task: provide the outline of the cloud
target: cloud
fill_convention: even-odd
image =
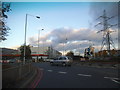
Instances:
[[[76,52],[80,51],[80,52],[84,53],[84,49],[88,47],[89,45],[94,44],[94,45],[96,48],[96,50],[100,50],[100,48],[97,48],[101,46],[102,40],[102,33],[97,33],[97,31],[95,30],[93,30],[85,28],[76,29],[72,28],[66,28],[62,27],[64,28],[58,28],[53,30],[45,35],[40,37],[40,41],[39,43],[40,47],[45,46],[51,46],[55,49],[59,51],[63,51],[64,50],[68,51],[72,50]],[[29,44],[35,46],[39,45],[38,44],[38,38],[36,35],[29,38]],[[115,32],[110,36],[115,37],[117,34],[117,32]]]

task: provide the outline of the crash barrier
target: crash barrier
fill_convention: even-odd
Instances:
[[[2,88],[8,88],[15,84],[16,82],[22,79],[29,74],[33,72],[34,69],[35,71],[35,69],[32,65],[31,63],[26,63],[28,64],[23,64],[22,66],[22,64],[18,66],[11,68],[3,70],[2,71]]]

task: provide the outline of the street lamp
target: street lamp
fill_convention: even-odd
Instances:
[[[64,56],[65,48],[65,42],[59,42],[63,44],[63,54]]]
[[[28,15],[31,16],[35,17],[39,19],[41,18],[39,16],[29,15],[31,14],[26,14],[25,25],[25,32],[24,45],[24,65],[25,63],[25,58],[26,52],[25,54],[26,50],[26,37],[27,25],[27,17]]]
[[[80,55],[80,48],[81,44],[79,44],[79,57]]]
[[[40,30],[38,32],[38,61],[39,59],[39,39],[40,35],[39,37],[40,33]],[[43,30],[45,29],[40,29],[42,30]]]

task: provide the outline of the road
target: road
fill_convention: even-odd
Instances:
[[[52,66],[47,62],[43,62],[45,63],[34,63],[33,65],[37,67],[39,67],[38,73],[35,80],[32,82],[31,87],[32,88],[120,88],[119,86],[120,84],[118,81],[118,71],[117,69],[107,68],[99,68],[93,67],[81,66],[73,65],[70,67],[56,66]]]

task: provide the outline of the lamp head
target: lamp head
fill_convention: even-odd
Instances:
[[[39,15],[38,17],[37,15],[36,18],[40,19]]]

